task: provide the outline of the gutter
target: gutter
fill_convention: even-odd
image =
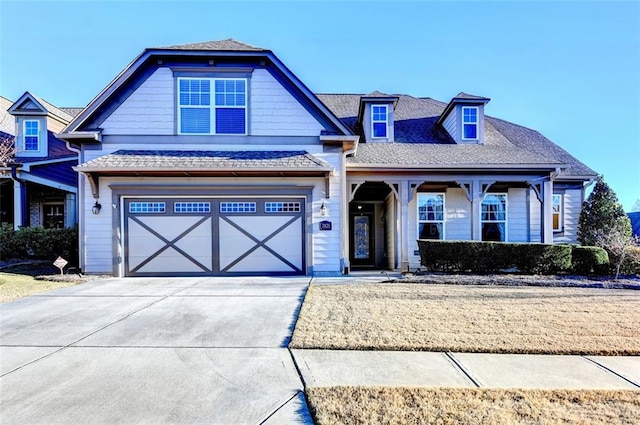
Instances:
[[[355,136],[356,138],[351,148],[343,151],[342,160],[344,165],[340,183],[342,194],[341,204],[342,202],[341,211],[342,216],[341,219],[342,235],[341,242],[341,263],[342,274],[345,275],[349,274],[350,270],[349,255],[349,239],[348,225],[349,203],[349,193],[347,185],[347,156],[352,154],[355,155],[359,144],[359,136]]]

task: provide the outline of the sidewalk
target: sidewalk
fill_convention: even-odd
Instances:
[[[292,353],[306,387],[351,386],[459,387],[482,388],[636,390],[640,391],[640,356],[619,357],[503,354],[420,352],[321,350],[291,349]]]

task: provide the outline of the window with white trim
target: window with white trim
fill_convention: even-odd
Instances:
[[[388,120],[387,105],[371,105],[372,123],[372,138],[387,138]]]
[[[40,147],[39,126],[39,120],[24,120],[24,151],[38,151]]]
[[[552,213],[552,217],[553,231],[558,232],[562,231],[563,225],[563,196],[560,194],[554,194],[553,197]]]
[[[478,122],[479,118],[478,116],[479,112],[477,107],[462,107],[462,140],[478,140]]]
[[[507,241],[507,194],[488,193],[484,196],[481,207],[481,217],[482,241]]]
[[[178,78],[178,128],[179,134],[232,134],[243,135],[247,133],[247,80],[238,78]]]
[[[444,226],[445,220],[444,213],[445,195],[440,193],[418,193],[418,239],[444,239]]]

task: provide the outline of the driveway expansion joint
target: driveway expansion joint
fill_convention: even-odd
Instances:
[[[580,356],[582,357],[588,361],[592,363],[606,371],[620,378],[638,388],[640,388],[640,384],[630,379],[610,368],[591,358],[587,356]]]

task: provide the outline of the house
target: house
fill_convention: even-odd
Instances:
[[[485,115],[489,98],[461,93],[446,103],[431,99],[375,92],[368,94],[315,94],[270,51],[230,39],[143,50],[58,136],[79,152],[79,210],[81,241],[81,267],[87,272],[131,276],[261,275],[266,274],[337,275],[359,268],[407,269],[419,267],[418,238],[536,242],[574,242],[585,186],[596,177],[596,173],[536,131]]]
[[[77,174],[72,168],[78,164],[77,153],[68,149],[65,142],[54,135],[60,131],[73,119],[73,114],[79,112],[79,108],[59,108],[32,93],[26,92],[14,102],[0,96],[0,136],[5,141],[13,141],[15,153],[11,161],[0,165],[0,222],[12,224],[15,229],[26,226],[52,228],[73,227],[77,222]]]
[[[629,218],[631,225],[632,231],[632,235],[640,238],[640,211],[637,211],[633,212],[626,213]]]

